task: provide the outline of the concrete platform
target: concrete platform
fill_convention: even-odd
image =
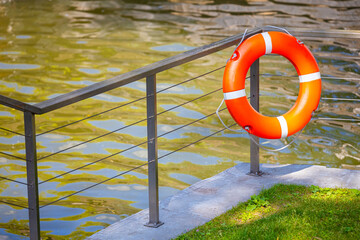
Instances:
[[[129,217],[117,222],[87,238],[89,240],[111,240],[115,239],[138,240],[164,240],[171,239],[179,235],[207,222],[217,216],[232,208],[240,202],[247,201],[252,195],[257,194],[264,188],[269,188],[277,183],[281,183],[309,185],[317,185],[321,187],[329,187],[352,188],[360,189],[360,171],[343,169],[327,168],[323,166],[301,165],[280,165],[262,164],[259,168],[267,174],[260,176],[251,176],[246,174],[249,172],[249,163],[242,163],[233,167],[210,178],[200,181],[170,197],[160,202],[160,219],[165,224],[157,228],[151,228],[143,226],[148,220],[148,209],[139,212]]]

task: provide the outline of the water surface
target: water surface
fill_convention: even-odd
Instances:
[[[116,1],[112,0],[98,1],[43,0],[31,1],[6,0],[0,2],[0,94],[29,103],[37,103],[135,69],[191,49],[204,45],[257,26],[272,25],[294,28],[359,30],[360,2],[355,0],[343,1],[318,0],[306,1],[265,0],[247,1],[175,1]],[[147,161],[147,152],[145,143],[126,151],[122,151],[146,141],[146,122],[142,121],[135,125],[81,145],[80,143],[146,118],[146,101],[140,101],[37,137],[40,199],[42,205],[124,172]],[[294,144],[289,148],[277,153],[260,151],[261,162],[279,164],[315,164],[339,168],[359,169],[360,165],[360,76],[360,39],[321,38],[296,36],[309,47],[317,59],[323,78],[322,99],[313,120]],[[192,146],[170,155],[167,154],[223,128],[216,116],[213,115],[192,125],[159,138],[159,169],[160,199],[164,198],[200,180],[211,176],[240,162],[249,162],[249,140],[246,134],[225,131]],[[110,180],[105,183],[40,209],[42,236],[54,239],[83,239],[108,225],[147,207],[147,168],[140,168],[135,171]],[[287,111],[296,100],[298,85],[295,69],[287,60],[278,56],[261,57],[260,109],[263,114],[277,116]],[[35,118],[38,134],[115,107],[145,96],[146,83],[142,80]],[[158,135],[163,134],[214,112],[221,101],[222,95],[220,91],[158,116]],[[221,87],[223,69],[162,92],[158,96],[158,112],[163,111]],[[231,55],[231,48],[164,72],[157,75],[158,91],[170,86],[223,66]],[[28,218],[26,209],[0,203],[0,239],[24,239],[28,234]],[[1,154],[0,176],[26,183],[26,171],[24,161]],[[27,187],[18,183],[0,180],[0,199],[26,206]],[[0,129],[0,151],[24,158],[24,137]],[[0,105],[0,127],[23,133],[23,114]],[[261,140],[268,147],[281,147],[285,142]],[[226,110],[220,113],[225,122],[230,125],[233,121]],[[60,175],[99,159],[103,160],[65,175]],[[63,151],[56,155],[49,155],[58,151]]]

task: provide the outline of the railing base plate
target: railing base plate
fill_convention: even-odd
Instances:
[[[157,228],[165,223],[161,222],[155,223],[150,223],[150,222],[144,225],[144,226],[153,228]]]
[[[268,175],[268,174],[262,171],[257,171],[259,172],[250,172],[246,174],[252,176],[257,176]]]

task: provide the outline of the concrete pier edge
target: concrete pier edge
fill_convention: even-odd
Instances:
[[[253,195],[278,183],[308,185],[316,185],[322,187],[360,189],[360,171],[334,168],[326,168],[325,166],[305,165],[295,165],[291,164],[285,165],[261,164],[260,168],[265,174],[261,176],[254,176],[248,175],[250,166],[249,163],[241,163],[237,165],[209,178],[198,182],[172,196],[160,201],[160,220],[165,224],[157,228],[151,228],[144,226],[148,220],[148,209],[143,210],[135,214],[117,222],[87,238],[87,240],[112,240],[116,239],[137,240],[165,240],[174,238],[179,235],[207,222],[235,206],[240,202],[247,201]]]

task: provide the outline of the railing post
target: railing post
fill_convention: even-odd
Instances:
[[[259,59],[258,59],[251,65],[250,70],[250,97],[251,95],[250,102],[251,106],[256,110],[259,111]],[[254,174],[258,175],[260,174],[259,163],[259,148],[250,138],[250,174]],[[255,136],[253,136],[254,142],[255,140],[258,144],[259,142],[259,138]]]
[[[28,208],[29,216],[30,240],[40,240],[40,224],[39,205],[38,182],[37,162],[36,143],[35,115],[31,112],[25,111],[24,114],[25,136],[26,162],[27,175],[28,193]]]
[[[147,109],[147,128],[148,150],[148,178],[149,200],[149,222],[145,226],[156,228],[163,224],[159,219],[159,205],[158,182],[158,160],[157,137],[157,111],[156,88],[156,74],[147,77],[146,80]]]

